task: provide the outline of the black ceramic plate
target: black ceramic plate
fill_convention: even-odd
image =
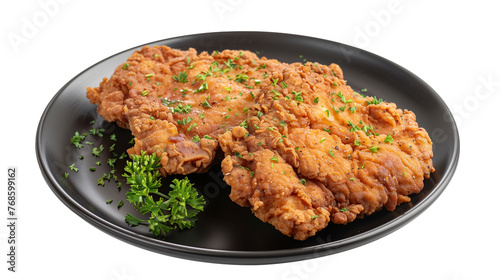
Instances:
[[[146,226],[130,227],[124,221],[125,213],[138,213],[125,199],[126,185],[119,189],[115,180],[105,181],[104,187],[97,184],[97,180],[112,169],[105,161],[115,152],[119,155],[131,146],[128,142],[132,138],[129,132],[103,120],[96,112],[96,106],[89,103],[85,95],[87,86],[96,87],[104,77],[109,77],[117,66],[122,63],[139,47],[122,52],[91,66],[66,84],[53,98],[42,115],[37,132],[36,143],[37,156],[41,170],[49,186],[62,202],[78,215],[96,227],[119,239],[149,250],[178,257],[209,262],[247,264],[273,263],[300,260],[336,253],[362,245],[382,237],[407,224],[431,205],[443,191],[450,180],[457,165],[459,150],[459,139],[455,123],[449,110],[438,94],[419,78],[403,68],[383,58],[359,49],[329,41],[308,37],[287,34],[255,32],[226,32],[184,36],[150,43],[149,45],[167,45],[174,48],[186,49],[190,47],[207,51],[230,49],[245,49],[285,62],[310,61],[324,64],[337,63],[343,68],[345,78],[354,90],[367,89],[366,94],[396,103],[398,107],[412,110],[417,116],[418,123],[428,131],[434,143],[434,163],[436,171],[425,183],[424,189],[418,194],[411,196],[412,201],[400,206],[393,212],[381,211],[347,225],[330,225],[316,235],[304,241],[297,241],[283,235],[269,225],[258,220],[248,208],[243,208],[230,201],[228,196],[230,189],[223,181],[219,164],[215,164],[208,173],[188,175],[190,179],[207,200],[206,210],[200,214],[199,221],[194,229],[171,232],[166,238],[158,238],[149,233]],[[88,135],[86,141],[94,142],[92,146],[86,144],[79,150],[69,142],[75,132],[88,133],[93,127],[104,128],[103,137]],[[92,155],[92,148],[102,145],[104,149],[99,158]],[[69,170],[68,166],[74,163],[79,169],[78,173]],[[123,169],[123,162],[118,162],[117,173]],[[116,207],[120,199],[126,203],[120,208]],[[117,142],[110,139],[111,134],[116,134]],[[114,151],[109,151],[112,143],[116,143]],[[97,167],[95,162],[101,160],[103,165]],[[90,167],[96,167],[96,171],[90,171]],[[112,198],[111,204],[105,203]],[[63,175],[69,173],[68,179]]]

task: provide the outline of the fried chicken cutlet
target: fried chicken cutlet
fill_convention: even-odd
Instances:
[[[203,171],[208,167],[213,160],[218,146],[217,137],[224,132],[242,124],[246,119],[246,111],[254,101],[251,86],[258,84],[258,80],[250,80],[246,73],[260,65],[254,63],[259,58],[251,52],[225,51],[212,56],[204,52],[199,54],[193,49],[182,51],[163,46],[146,47],[134,52],[127,62],[117,67],[110,79],[104,78],[98,88],[87,88],[87,96],[91,102],[98,105],[98,113],[108,121],[115,122],[120,126],[131,130],[135,140],[135,146],[127,151],[131,154],[140,154],[141,150],[161,155],[162,174],[186,174]],[[273,65],[282,66],[276,60]]]
[[[395,104],[355,93],[344,81],[342,71],[336,63],[327,66],[316,63],[284,63],[260,57],[251,52],[227,50],[210,55],[205,52],[197,54],[195,50],[182,51],[164,47],[145,47],[136,52],[97,88],[88,88],[87,95],[91,102],[98,104],[98,111],[105,119],[130,129],[135,137],[135,146],[129,150],[129,154],[139,154],[141,150],[162,155],[162,174],[185,174],[204,171],[214,159],[215,152],[220,144],[225,156],[222,165],[225,181],[231,188],[230,198],[237,204],[247,207],[260,219],[271,224],[284,234],[303,241],[330,223],[344,224],[384,208],[392,212],[398,204],[410,201],[409,195],[421,191],[424,181],[434,170],[432,163],[432,143],[426,131],[418,126],[415,115],[410,111],[398,109]]]
[[[272,224],[284,234],[303,240],[325,227],[329,221],[338,224],[344,224],[384,208],[392,212],[399,203],[410,201],[409,195],[420,191],[424,186],[423,181],[435,170],[432,166],[432,143],[426,131],[418,127],[413,112],[398,110],[396,105],[371,97],[364,97],[351,89],[336,71],[332,73],[332,67],[309,63],[305,65],[297,63],[288,65],[283,72],[272,74],[273,83],[263,85],[255,103],[248,112],[248,128],[236,127],[220,136],[220,144],[226,155],[222,163],[225,180],[231,187],[231,199],[242,206],[249,206],[257,217]]]

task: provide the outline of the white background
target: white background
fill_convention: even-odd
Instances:
[[[2,1],[0,5],[1,34],[0,73],[2,90],[0,154],[0,220],[7,222],[6,186],[8,166],[18,166],[19,193],[18,273],[7,272],[7,228],[2,221],[0,228],[0,279],[13,279],[165,279],[183,277],[194,279],[317,279],[322,276],[331,279],[500,279],[499,266],[500,236],[498,203],[500,195],[498,172],[500,149],[498,145],[499,129],[496,114],[500,100],[500,55],[498,7],[493,1],[288,1],[211,0],[187,1],[126,1],[27,0],[23,1]],[[39,119],[48,102],[63,85],[87,67],[113,54],[138,45],[171,37],[213,31],[274,31],[318,37],[359,47],[393,61],[419,76],[438,92],[454,113],[460,130],[461,142],[460,162],[454,177],[447,189],[430,208],[407,226],[375,242],[338,254],[306,261],[260,266],[240,266],[194,262],[153,253],[122,242],[98,230],[77,216],[59,201],[43,180],[35,155],[35,134]],[[23,33],[28,23],[35,24],[36,29]],[[41,3],[57,3],[44,9]]]

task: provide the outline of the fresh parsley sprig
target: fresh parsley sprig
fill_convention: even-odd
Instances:
[[[124,177],[126,178],[130,188],[126,195],[128,201],[133,204],[139,210],[142,215],[150,215],[149,219],[139,219],[130,214],[126,215],[125,221],[131,225],[136,226],[142,224],[148,224],[150,230],[155,236],[162,235],[166,235],[169,231],[177,228],[182,229],[192,228],[198,219],[197,214],[204,210],[205,200],[197,191],[187,177],[181,180],[174,179],[170,185],[171,191],[166,195],[160,192],[161,182],[161,176],[158,169],[161,166],[160,159],[155,153],[151,155],[146,155],[145,151],[141,151],[141,155],[131,155],[132,161],[127,161]],[[153,195],[160,197],[156,201]]]
[[[139,208],[141,204],[145,202],[145,199],[154,193],[158,193],[158,188],[161,187],[161,176],[158,169],[161,166],[160,159],[155,153],[147,156],[145,151],[141,151],[141,155],[131,155],[132,161],[128,161],[124,169],[125,173],[121,175],[127,179],[127,184],[130,185],[130,190],[126,193],[127,200],[131,203],[133,203],[136,208]]]

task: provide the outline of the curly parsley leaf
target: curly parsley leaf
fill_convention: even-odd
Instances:
[[[161,166],[160,159],[155,153],[147,156],[145,151],[141,151],[141,155],[131,155],[132,161],[127,161],[127,164],[124,169],[126,173],[121,175],[127,179],[127,184],[130,185],[130,190],[126,195],[129,202],[134,204],[137,209],[151,193],[158,193],[158,189],[161,185],[161,176],[158,169]]]
[[[142,224],[147,224],[150,231],[156,236],[160,235],[164,236],[170,231],[177,228],[182,229],[192,228],[198,219],[197,214],[204,210],[205,200],[197,191],[187,177],[181,180],[175,179],[170,184],[171,191],[166,195],[158,191],[161,186],[161,176],[159,172],[161,158],[155,154],[147,155],[143,150],[140,155],[131,155],[132,161],[128,161],[125,170],[126,174],[122,175],[127,179],[127,183],[131,187],[129,191],[126,195],[129,202],[133,203],[142,215],[149,215],[149,218],[145,220],[137,218],[127,213],[125,221],[131,225],[136,226]]]
[[[170,218],[169,222],[175,227],[179,227],[181,229],[192,228],[197,220],[196,216],[199,212],[204,210],[205,201],[203,197],[199,195],[193,185],[186,176],[183,180],[174,179],[170,185],[172,189],[168,194],[170,197],[165,204],[165,208],[170,211]]]

